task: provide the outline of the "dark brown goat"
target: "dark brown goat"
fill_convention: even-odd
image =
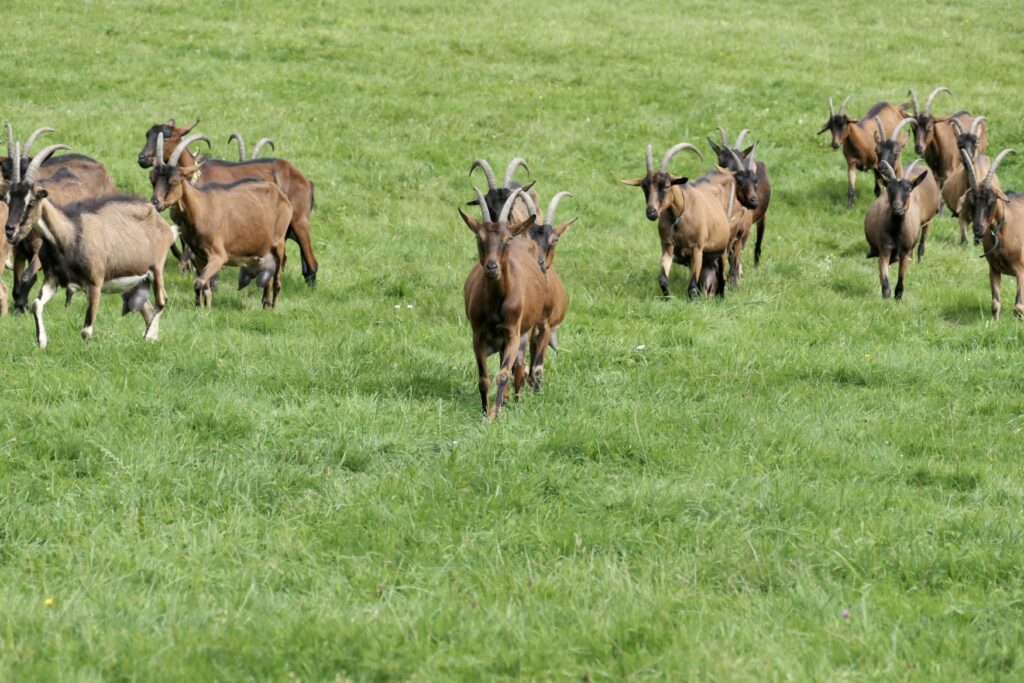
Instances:
[[[312,249],[310,230],[310,215],[314,207],[314,185],[289,161],[276,158],[261,158],[238,163],[201,156],[194,157],[186,149],[180,161],[181,167],[191,169],[190,182],[198,188],[207,183],[230,184],[246,179],[257,179],[277,185],[290,201],[293,212],[288,226],[287,237],[297,242],[300,248],[303,276],[309,286],[315,286],[318,272],[318,264]],[[165,145],[165,162],[171,152],[185,135],[189,134],[196,124],[183,128],[175,127],[175,122],[173,118],[166,124],[156,124],[147,131],[147,142],[139,154],[138,162],[141,167],[148,168],[154,165],[157,156],[156,149],[157,135],[162,133]]]
[[[882,121],[888,129],[894,128],[903,117],[901,111],[887,102],[880,102],[871,107],[862,119],[854,119],[846,115],[846,107],[852,96],[848,96],[841,105],[838,113],[834,112],[833,100],[829,98],[829,119],[817,134],[832,132],[832,149],[839,149],[841,145],[848,169],[848,185],[847,208],[852,208],[855,198],[856,175],[858,171],[873,171],[875,176],[874,193],[876,197],[880,194],[880,180],[877,169],[877,158],[875,148],[875,135],[878,131],[876,120]]]
[[[961,111],[947,117],[939,117],[932,114],[932,104],[937,95],[944,92],[953,95],[947,87],[939,87],[932,91],[926,101],[924,109],[919,109],[917,95],[913,89],[909,90],[913,112],[907,115],[914,120],[915,132],[915,148],[918,154],[923,156],[941,190],[947,178],[962,164],[958,150],[956,130],[952,123],[954,119],[958,120],[962,128],[971,128],[975,117],[967,111]],[[987,146],[987,138],[983,131],[977,142],[978,151],[983,153]]]
[[[249,177],[231,184],[207,183],[197,188],[185,180],[196,172],[194,168],[178,166],[188,145],[204,138],[200,135],[191,135],[181,140],[164,164],[162,135],[158,135],[157,148],[160,152],[150,177],[153,188],[152,204],[160,211],[173,206],[172,218],[180,227],[185,240],[196,254],[199,268],[194,285],[196,306],[212,306],[210,281],[224,265],[240,266],[239,288],[245,287],[253,278],[264,288],[263,308],[272,308],[276,303],[281,287],[281,271],[284,261],[284,238],[293,212],[291,204],[277,185]]]
[[[37,182],[43,161],[58,149],[68,149],[62,145],[53,145],[31,160],[22,178],[20,164],[14,167],[9,194],[10,210],[5,226],[7,242],[17,245],[32,230],[44,240],[41,255],[46,276],[39,298],[32,304],[39,347],[47,347],[48,340],[43,321],[43,308],[60,285],[70,290],[84,289],[88,300],[85,323],[80,335],[85,339],[91,338],[102,292],[121,293],[123,300],[122,313],[139,312],[145,320],[144,339],[157,339],[159,318],[166,302],[163,284],[163,266],[169,246],[175,239],[175,231],[161,219],[152,205],[137,197],[114,195],[57,206],[48,199],[48,192]],[[149,303],[150,283],[154,289],[157,305],[155,309]]]
[[[522,190],[518,187],[505,203],[496,221],[492,220],[483,192],[477,191],[482,217],[481,221],[474,220],[459,208],[461,218],[476,237],[479,259],[469,273],[464,286],[465,311],[473,332],[473,345],[478,371],[478,386],[484,414],[493,417],[499,414],[508,392],[509,375],[514,372],[513,383],[518,393],[527,377],[522,358],[524,346],[529,342],[533,352],[542,351],[546,340],[531,338],[536,327],[550,316],[550,305],[545,278],[538,265],[533,241],[514,238],[532,228],[534,216],[511,224],[509,219],[513,203]],[[494,353],[500,353],[499,369],[496,375],[497,389],[493,407],[489,403],[490,380],[487,369],[487,358]]]
[[[971,217],[975,239],[981,241],[988,264],[992,299],[992,313],[994,320],[999,318],[1001,306],[1001,275],[1013,275],[1017,281],[1017,291],[1014,310],[1017,317],[1024,317],[1024,193],[1006,194],[993,184],[996,169],[1008,154],[1015,154],[1014,149],[1005,149],[993,161],[983,181],[979,183],[973,162],[965,150],[961,152],[961,159],[967,169],[970,188],[964,195],[961,205],[961,213]]]
[[[755,266],[759,265],[765,229],[766,214],[770,204],[772,192],[766,166],[763,162],[756,160],[756,143],[742,153],[735,149],[729,149],[730,165],[726,167],[731,171],[736,182],[736,198],[743,207],[751,211],[750,222],[757,225],[757,233],[755,245]]]
[[[879,171],[883,162],[887,163],[898,175],[903,176],[902,152],[908,140],[905,136],[901,135],[902,129],[913,122],[913,119],[907,118],[902,119],[887,136],[885,125],[880,118],[875,117],[877,129],[875,134],[876,154],[877,162],[874,170]]]
[[[950,209],[953,216],[957,217],[961,233],[961,245],[968,245],[967,235],[971,218],[960,214],[959,205],[962,196],[971,188],[966,169],[961,160],[960,165],[950,173],[942,187],[942,197],[944,202]],[[978,150],[979,129],[982,124],[987,124],[986,116],[978,116],[973,121],[969,130],[965,130],[959,120],[954,118],[950,120],[957,133],[957,149],[965,152],[972,160],[975,173],[984,177],[988,172],[992,160]],[[992,184],[996,191],[1000,189],[998,178],[993,176]]]

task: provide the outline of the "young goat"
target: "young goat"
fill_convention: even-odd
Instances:
[[[483,221],[474,220],[459,208],[459,215],[477,239],[479,260],[470,271],[464,286],[465,311],[473,332],[473,345],[478,371],[478,386],[484,414],[493,417],[498,415],[507,396],[510,373],[515,372],[513,381],[517,394],[525,380],[526,372],[522,362],[523,347],[530,340],[534,352],[544,350],[539,344],[548,340],[533,339],[535,328],[550,317],[550,304],[546,280],[538,265],[533,242],[514,239],[532,227],[535,218],[531,215],[521,221],[509,224],[511,209],[522,189],[518,187],[505,203],[496,221],[492,220],[484,195],[477,190]],[[497,389],[493,407],[489,403],[490,380],[487,369],[487,357],[500,352],[500,365],[496,375]]]
[[[873,202],[866,215],[864,225],[865,235],[870,247],[867,258],[878,257],[879,275],[883,298],[889,298],[893,293],[890,288],[889,267],[892,262],[899,260],[898,279],[894,294],[897,300],[901,299],[904,291],[904,280],[914,247],[920,237],[918,260],[923,256],[925,239],[932,219],[937,212],[939,201],[939,192],[927,169],[916,169],[917,160],[908,167],[906,175],[900,178],[886,161],[881,166],[882,177],[886,185],[884,193]]]
[[[259,140],[253,150],[252,155],[248,160],[246,157],[246,152],[245,143],[240,133],[236,132],[232,132],[228,139],[228,143],[237,140],[239,151],[239,162],[243,162],[250,160],[254,160],[258,158],[262,147],[267,146],[276,151],[274,141],[268,137],[264,137]]]
[[[311,288],[315,286],[319,266],[312,249],[310,230],[310,215],[314,207],[314,185],[292,164],[286,160],[277,158],[260,158],[238,163],[201,156],[195,157],[186,149],[179,162],[182,168],[192,170],[186,177],[198,188],[207,183],[229,184],[248,179],[257,179],[277,185],[290,201],[293,212],[287,229],[287,238],[296,241],[300,247],[303,275],[306,282]],[[169,158],[170,152],[197,124],[184,128],[177,128],[173,118],[166,124],[156,124],[147,131],[147,142],[138,155],[138,164],[147,169],[155,164],[157,155],[156,148],[158,134],[162,134],[165,145],[165,162]]]
[[[285,236],[293,211],[289,201],[276,185],[249,178],[232,184],[207,183],[197,188],[184,180],[197,170],[179,167],[179,162],[188,145],[205,137],[200,135],[190,135],[179,142],[165,164],[163,160],[163,139],[159,134],[157,163],[151,172],[153,190],[152,203],[160,211],[173,206],[172,217],[180,227],[185,240],[196,253],[199,269],[194,285],[196,306],[212,307],[212,291],[210,281],[224,265],[240,266],[239,289],[243,288],[254,278],[264,290],[263,308],[272,308],[276,303],[281,287],[281,270],[284,260]]]
[[[18,244],[33,230],[43,238],[42,250],[45,278],[40,295],[32,304],[38,346],[47,347],[48,339],[43,322],[43,308],[60,285],[71,290],[84,289],[88,300],[85,323],[80,336],[90,339],[98,310],[101,292],[119,292],[123,297],[122,315],[139,311],[145,321],[144,339],[157,339],[159,318],[166,302],[163,284],[163,267],[168,248],[176,236],[173,229],[165,223],[151,205],[138,197],[126,196],[110,196],[68,204],[59,208],[49,200],[47,190],[36,184],[43,161],[58,149],[69,149],[61,144],[46,149],[30,163],[22,178],[20,165],[15,166],[11,185],[9,213],[5,226],[7,242]],[[155,293],[157,308],[153,308],[149,301],[150,282]]]
[[[834,111],[832,98],[829,99],[829,118],[825,125],[818,131],[819,135],[828,131],[832,132],[832,149],[838,149],[842,146],[848,169],[848,185],[847,208],[852,208],[855,198],[856,171],[873,170],[875,176],[874,193],[877,197],[880,193],[880,178],[876,168],[878,162],[875,149],[875,135],[878,131],[876,120],[881,121],[888,127],[894,127],[903,117],[899,109],[886,102],[880,102],[871,107],[862,119],[859,120],[846,116],[846,105],[852,96],[848,96],[841,105],[838,114]]]
[[[966,151],[961,151],[961,158],[967,170],[970,188],[964,195],[961,204],[961,214],[971,218],[975,239],[981,241],[989,267],[989,274],[992,296],[992,313],[994,320],[999,318],[1001,306],[1000,296],[1002,274],[1015,276],[1017,283],[1017,291],[1014,310],[1018,317],[1024,316],[1024,193],[1005,193],[994,185],[995,172],[1002,160],[1009,154],[1015,154],[1014,149],[1005,149],[993,161],[983,181],[979,183],[975,167]]]
[[[935,117],[931,111],[934,98],[942,92],[953,95],[947,87],[939,87],[932,91],[928,97],[923,111],[919,109],[917,95],[913,89],[909,90],[913,111],[911,117],[914,122],[915,132],[915,148],[917,153],[923,156],[940,188],[961,163],[957,145],[956,130],[951,122],[955,119],[960,121],[961,127],[972,127],[974,118],[969,112],[961,111],[947,117]],[[977,140],[978,151],[983,152],[988,144],[984,132]]]
[[[728,220],[720,202],[721,186],[709,182],[705,191],[688,186],[685,194],[678,188],[687,184],[688,178],[668,173],[668,166],[674,155],[683,150],[693,151],[703,161],[700,151],[690,143],[680,143],[667,150],[656,172],[653,163],[653,148],[648,144],[646,156],[647,173],[644,177],[633,180],[619,180],[622,184],[641,188],[646,198],[646,217],[652,221],[657,221],[662,250],[660,262],[659,283],[663,296],[669,296],[669,272],[673,261],[690,266],[692,275],[688,290],[691,298],[712,287],[720,294],[724,289],[724,267],[720,257],[716,263],[714,256],[721,257],[728,245],[730,229]],[[705,244],[712,244],[718,251],[705,262]],[[688,198],[692,199],[693,212],[684,219],[681,212],[686,206]],[[701,194],[700,198],[691,196],[694,192]]]

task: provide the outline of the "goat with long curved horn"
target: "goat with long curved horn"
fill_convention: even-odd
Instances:
[[[512,189],[511,185],[512,183],[514,172],[521,165],[529,175],[529,169],[525,160],[520,157],[515,157],[509,164],[506,169],[504,179],[503,187],[508,190]]]
[[[948,93],[952,96],[953,94],[949,88],[943,86],[937,88],[930,93],[926,101],[925,107],[923,112],[924,116],[931,116],[931,110],[933,102],[936,96],[942,92]]]
[[[703,155],[693,144],[683,142],[685,143],[679,143],[670,148],[663,157],[658,171],[663,174],[668,173],[668,166],[672,158],[679,152],[685,150],[693,151],[702,162],[703,160]]]
[[[176,167],[185,149],[191,144],[197,141],[202,141],[212,146],[210,139],[204,135],[200,134],[191,134],[181,140],[172,152],[167,162],[170,167]]]
[[[33,132],[26,141],[25,144],[23,153],[25,157],[31,157],[31,150],[33,145],[40,136],[46,133],[50,133],[55,132],[55,129],[47,127],[41,127]]]
[[[492,220],[485,197],[479,188],[475,187],[473,189],[477,196],[478,203],[481,209],[482,219],[485,222],[492,222]]]
[[[258,158],[260,152],[264,146],[269,146],[272,150],[276,151],[276,147],[272,138],[268,137],[264,137],[258,140],[253,149],[252,155],[252,159]]]
[[[56,144],[47,147],[32,159],[26,171],[22,182],[30,187],[34,185],[37,179],[41,165],[55,152],[62,149],[67,150],[71,149],[68,145]]]
[[[239,149],[239,161],[246,161],[246,149],[244,140],[241,134],[237,132],[232,132],[228,139],[229,145],[233,140],[237,140]]]
[[[476,159],[472,164],[469,170],[469,175],[472,176],[474,170],[478,167],[482,169],[485,175],[486,181],[490,192],[497,190],[497,186],[494,173],[488,162],[484,159]]]
[[[749,129],[744,128],[737,136],[735,142],[733,146],[738,149],[742,149],[742,144],[745,137],[749,132]]]

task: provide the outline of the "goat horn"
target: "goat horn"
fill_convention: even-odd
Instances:
[[[258,140],[253,149],[252,155],[252,159],[256,159],[258,157],[259,153],[264,146],[269,146],[271,149],[276,151],[276,147],[274,141],[270,137],[265,137]]]
[[[931,116],[931,108],[934,98],[941,92],[945,92],[953,96],[952,92],[946,87],[938,87],[931,93],[926,101],[924,113],[925,116]]]
[[[981,123],[985,123],[987,127],[987,118],[984,116],[977,116],[972,123],[970,130],[971,135],[978,135],[979,128]]]
[[[756,159],[755,161],[756,147],[757,143],[755,143],[751,149],[751,151],[747,158],[748,164],[748,170],[754,172],[756,171]]]
[[[25,157],[30,157],[31,149],[36,140],[42,135],[46,133],[56,132],[53,128],[43,127],[36,130],[30,135],[25,144],[23,153]]]
[[[846,97],[840,107],[839,114],[842,117],[846,115],[846,107],[849,101],[852,97],[852,95]]]
[[[176,167],[182,154],[189,145],[197,141],[203,141],[210,145],[211,145],[209,138],[200,134],[192,134],[180,141],[172,153],[170,158],[168,160],[168,166]]]
[[[884,175],[888,175],[888,179],[893,179],[897,177],[895,172],[891,165],[886,161],[881,161],[879,165],[880,170],[884,171]]]
[[[507,223],[510,213],[515,202],[519,196],[523,194],[522,188],[516,188],[510,195],[502,208],[498,218],[498,223]]]
[[[8,122],[4,124],[7,134],[7,152],[9,158],[16,159],[16,152],[13,131],[11,124]]]
[[[723,146],[728,147],[729,145],[728,141],[728,137],[725,131],[722,127],[717,127],[718,132],[719,131],[722,143]]]
[[[155,165],[158,167],[164,165],[164,138],[162,132],[157,133]]]
[[[32,159],[25,173],[23,182],[30,187],[34,185],[37,176],[41,166],[53,153],[61,149],[70,150],[69,146],[61,144],[48,146],[39,154]]]
[[[490,222],[492,221],[490,213],[484,194],[476,187],[474,187],[478,202],[481,208],[482,217],[484,222]]]
[[[516,157],[511,161],[506,169],[504,179],[504,189],[511,189],[511,184],[515,170],[520,166],[526,169],[526,170],[529,175],[529,169],[525,160],[520,157]]]
[[[987,189],[991,188],[992,183],[994,179],[996,169],[1005,157],[1010,154],[1016,154],[1015,150],[1011,148],[1007,148],[1002,151],[991,164],[988,174],[983,182],[983,186]]]
[[[530,196],[528,192],[523,192],[520,197],[526,205],[530,216],[531,215],[534,216],[535,222],[538,217],[537,207]]]
[[[737,148],[741,148],[743,139],[749,133],[748,129],[744,128],[737,136],[734,145]]]
[[[834,108],[833,99],[832,97],[829,97],[829,119],[834,118],[835,114]]]
[[[489,190],[493,192],[497,189],[495,178],[492,168],[486,160],[482,159],[478,159],[473,162],[469,171],[470,177],[477,166],[478,167],[482,168],[485,175]]]
[[[663,158],[659,169],[660,173],[666,173],[670,162],[676,153],[685,149],[691,150],[698,155],[701,161],[703,161],[702,153],[696,147],[689,143],[679,143],[668,150],[665,154]]]
[[[566,197],[574,197],[572,193],[565,191],[561,191],[554,196],[549,203],[545,217],[546,223],[550,225],[553,225],[555,221],[555,213],[561,200]]]
[[[915,90],[911,88],[908,92],[909,97],[910,95],[913,111],[914,117],[918,116],[920,112],[917,96]]]
[[[652,174],[654,170],[653,157],[653,146],[648,144],[646,151],[646,161],[647,171],[648,175]]]
[[[979,188],[974,165],[969,155],[965,150],[961,149],[960,152],[970,182],[971,188],[973,191],[977,192]]]
[[[912,179],[912,173],[917,164],[920,162],[920,159],[915,159],[907,168],[904,173],[904,178]]]
[[[245,144],[241,134],[237,132],[232,132],[228,139],[229,145],[233,140],[237,140],[239,148],[239,161],[246,161]]]
[[[903,118],[894,128],[890,136],[890,140],[897,141],[899,133],[903,127],[912,123],[916,120],[912,118]]]
[[[958,136],[963,136],[966,132],[959,120],[955,117],[951,117],[949,120],[950,125],[955,128]]]
[[[730,186],[730,193],[727,208],[727,220],[731,221],[733,216],[734,201],[735,197],[736,187],[735,180]]]
[[[880,135],[883,140],[887,138],[885,131],[883,122],[881,120],[879,116],[873,116],[874,119],[879,130]]]
[[[733,158],[737,166],[737,170],[742,170],[743,166],[742,160],[739,156],[734,148],[730,147],[729,146],[728,150],[730,154]]]
[[[21,180],[21,165],[20,161],[21,157],[20,143],[14,143],[14,149],[11,150],[12,172],[12,184],[15,185],[20,184]]]

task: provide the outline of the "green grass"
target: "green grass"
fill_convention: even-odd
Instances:
[[[0,320],[0,363],[8,371],[0,393],[0,680],[419,680],[1009,681],[1024,678],[1024,490],[1020,465],[1023,326],[1010,316],[991,323],[986,266],[946,215],[936,222],[926,262],[912,265],[903,302],[882,301],[861,228],[871,185],[862,174],[856,208],[845,211],[845,164],[815,132],[825,120],[827,98],[853,94],[850,112],[946,84],[957,96],[935,101],[940,113],[964,106],[989,117],[992,149],[1022,144],[1019,41],[1024,25],[1015,2],[895,7],[854,0],[837,9],[810,3],[513,3],[13,2],[5,4],[3,117],[23,136],[42,124],[59,129],[52,138],[105,161],[120,186],[149,196],[147,176],[133,161],[152,122],[200,118],[219,155],[231,157],[228,132],[267,136],[317,184],[313,237],[321,268],[318,290],[304,288],[293,244],[278,310],[260,311],[258,292],[234,292],[229,269],[210,313],[192,309],[190,280],[173,272],[158,344],[144,344],[139,316],[120,319],[117,297],[105,298],[91,343],[79,340],[85,299],[47,307],[50,349],[35,350],[30,316]],[[514,155],[526,156],[544,202],[558,189],[575,192],[561,212],[581,215],[559,246],[558,266],[572,302],[542,394],[526,396],[492,424],[482,421],[461,286],[476,251],[455,210],[472,196],[469,163],[482,155],[500,169]],[[614,181],[641,173],[645,144],[702,143],[717,125],[750,129],[775,182],[763,263],[721,302],[658,298],[656,228],[644,218],[641,194]],[[1005,188],[1024,189],[1024,168],[1011,157],[999,170]],[[683,154],[672,167],[692,176],[702,166]],[[685,273],[674,268],[672,290],[684,293]],[[1007,279],[1003,310],[1010,311],[1015,286]]]

